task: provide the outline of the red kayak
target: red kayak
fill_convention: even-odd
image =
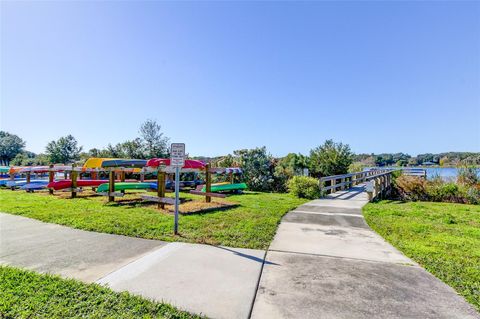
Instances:
[[[77,180],[77,187],[96,187],[102,184],[109,183],[109,180],[105,179],[101,180],[96,180],[81,179]],[[53,188],[54,190],[58,190],[72,187],[72,183],[70,179],[64,179],[66,180],[61,180],[52,182],[47,185],[47,188]],[[128,179],[124,181],[127,182],[136,182],[136,180]],[[120,180],[116,180],[115,182],[121,182]]]
[[[204,169],[205,167],[205,163],[201,161],[197,160],[185,160],[185,163],[182,169]],[[169,166],[170,166],[170,159],[154,158],[149,160],[148,161],[146,165],[148,167]]]
[[[53,188],[54,190],[58,190],[72,187],[72,183],[70,179],[66,179],[66,180],[55,181],[48,184],[47,187],[49,188]],[[77,187],[86,187],[90,186],[91,187],[95,187],[105,183],[106,183],[110,182],[107,180],[77,180]]]

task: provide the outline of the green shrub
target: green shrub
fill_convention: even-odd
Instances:
[[[459,188],[460,196],[464,199],[466,203],[472,204],[476,204],[476,205],[480,204],[480,187],[478,184],[475,186],[467,186],[461,185]]]
[[[293,176],[287,183],[287,187],[290,193],[300,198],[315,199],[320,198],[321,194],[319,186],[319,181],[315,178],[304,176]]]
[[[462,198],[459,192],[459,188],[456,184],[451,182],[447,183],[442,183],[435,181],[437,182],[432,182],[427,184],[426,190],[428,197],[429,201],[444,202],[463,202]]]
[[[395,179],[394,183],[396,191],[402,200],[410,200],[415,201],[424,200],[428,200],[428,197],[426,189],[427,187],[427,182],[422,177],[408,176],[402,175]]]
[[[351,164],[350,164],[348,168],[348,172],[351,173],[362,172],[367,165],[361,162],[355,162]]]
[[[480,184],[470,185],[452,182],[446,182],[439,177],[437,177],[432,180],[426,180],[419,177],[405,176],[401,176],[394,180],[394,196],[401,200],[421,201],[447,202],[473,204],[480,204]]]
[[[465,185],[472,186],[476,185],[480,183],[479,169],[473,166],[462,165],[464,166],[458,166],[458,170],[457,179],[458,183]]]

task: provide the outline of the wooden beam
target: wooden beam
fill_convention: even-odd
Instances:
[[[76,198],[77,194],[76,189],[77,191],[77,182],[78,172],[73,168],[75,168],[75,164],[72,164],[72,170],[70,174],[71,175],[71,179],[72,187],[71,198]]]
[[[101,192],[96,194],[99,194],[97,195],[107,196],[109,197],[109,201],[110,201],[110,197],[112,197],[113,198],[112,202],[113,200],[114,202],[114,197],[121,197],[125,196],[125,194],[120,192]]]
[[[164,197],[160,197],[148,195],[141,195],[141,198],[146,201],[151,201],[156,202],[163,205],[167,204],[169,205],[173,205],[175,204],[175,200],[174,198]],[[185,201],[185,199],[180,199],[180,201],[181,203]]]
[[[158,169],[157,174],[157,194],[158,198],[163,198],[165,197],[166,179],[166,174],[165,172]],[[164,209],[165,207],[165,202],[160,202],[159,200],[158,204],[158,208],[160,209]]]
[[[209,192],[204,192],[196,190],[190,190],[191,195],[192,194],[204,196],[208,197],[212,197],[225,198],[226,196],[225,194]]]
[[[211,202],[211,195],[208,195],[211,194],[211,179],[210,164],[206,164],[205,170],[206,174],[206,191],[205,193],[207,194],[206,197],[206,203]]]
[[[109,187],[108,198],[108,202],[112,202],[115,200],[115,196],[112,196],[112,195],[115,191],[115,179],[116,175],[113,169],[110,169],[109,174]]]
[[[121,171],[120,174],[120,182],[125,182],[125,173],[126,175],[125,171]],[[125,190],[122,190],[119,192],[124,193],[125,193]]]
[[[55,180],[54,179],[55,172],[52,170],[54,166],[52,163],[51,165],[49,165],[50,170],[49,171],[49,183],[51,183]],[[54,194],[54,189],[52,188],[49,189],[49,194],[52,195]]]

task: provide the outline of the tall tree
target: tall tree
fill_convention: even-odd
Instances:
[[[75,138],[71,135],[66,136],[61,138],[56,141],[52,141],[46,145],[46,153],[49,157],[51,163],[65,163],[63,164],[71,163],[80,158],[80,153],[83,147],[79,147],[77,142]]]
[[[25,142],[18,136],[4,131],[0,131],[0,164],[9,166],[11,160],[15,158],[18,154],[22,152],[25,146]]]
[[[155,120],[149,119],[142,124],[140,128],[140,132],[142,140],[145,150],[145,155],[150,158],[160,157],[164,157],[168,156],[169,151],[168,146],[169,139],[161,132],[161,127]]]
[[[267,153],[266,147],[259,147],[252,149],[246,149],[234,151],[234,154],[243,171],[243,176],[250,190],[265,191],[270,191],[274,189],[275,180],[273,175],[274,167],[274,161],[272,156]]]
[[[349,145],[341,143],[336,143],[332,140],[328,140],[322,145],[310,151],[310,173],[317,176],[327,176],[347,173],[349,166],[353,160],[353,154],[350,149]]]
[[[142,149],[142,140],[139,138],[137,138],[133,140],[126,141],[120,144],[120,147],[127,158],[136,159],[141,159],[145,158],[145,155]]]

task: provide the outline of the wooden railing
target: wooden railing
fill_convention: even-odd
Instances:
[[[422,168],[403,168],[402,170],[402,174],[405,175],[410,176],[414,176],[426,178],[426,169]]]
[[[389,192],[392,182],[392,172],[395,170],[389,169],[385,169],[383,170],[372,170],[339,175],[329,176],[320,178],[320,189],[322,194],[333,193],[339,190],[345,190],[359,184],[365,184],[365,188],[369,196],[369,201],[381,195],[383,195]]]

